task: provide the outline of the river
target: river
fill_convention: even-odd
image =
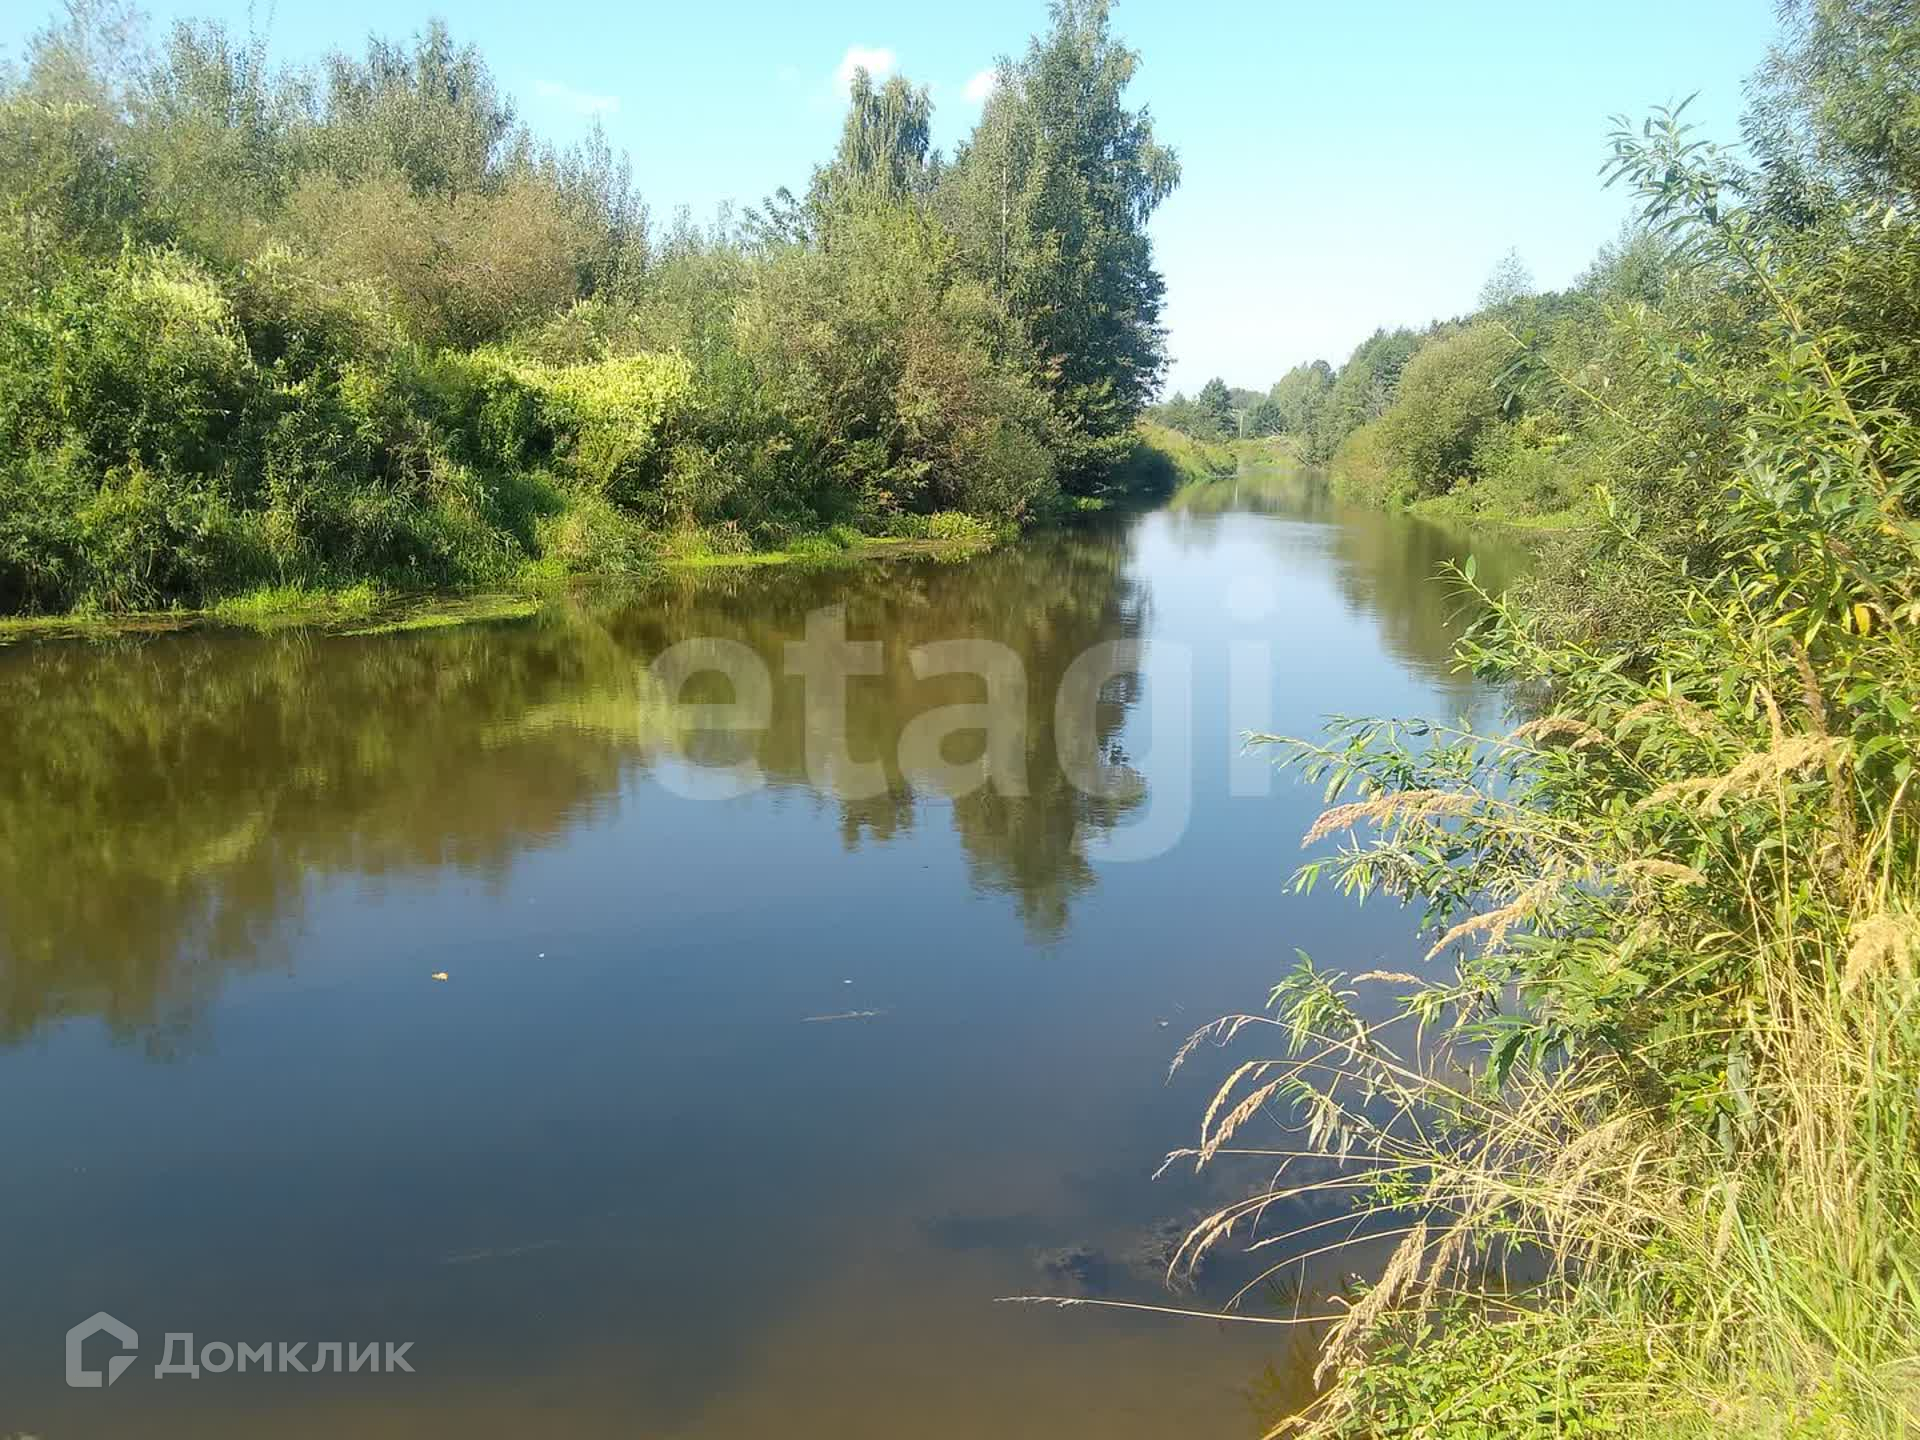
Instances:
[[[1220,1011],[1258,1006],[1299,947],[1331,966],[1404,968],[1417,952],[1407,914],[1284,889],[1319,797],[1239,749],[1243,728],[1312,733],[1333,712],[1454,716],[1492,703],[1447,662],[1461,602],[1435,571],[1472,550],[1496,583],[1515,557],[1408,518],[1339,509],[1303,477],[1259,474],[1184,492],[1164,509],[1037,538],[961,564],[911,558],[829,571],[744,570],[678,576],[644,592],[553,601],[529,618],[393,634],[191,632],[101,644],[25,643],[0,651],[0,1235],[0,1434],[218,1436],[1079,1437],[1249,1435],[1301,1386],[1295,1332],[1099,1309],[996,1305],[997,1297],[1059,1293],[1204,1307],[1232,1288],[1230,1259],[1193,1294],[1168,1295],[1155,1269],[1169,1233],[1249,1180],[1229,1169],[1152,1177],[1166,1151],[1188,1143],[1229,1056],[1208,1051],[1168,1082],[1167,1062],[1185,1034]],[[410,1343],[400,1370],[169,1372],[167,1336],[191,1331],[196,1346],[298,1343],[310,1370],[325,1341]],[[138,1332],[133,1363],[108,1386],[65,1383],[64,1335],[97,1311]],[[928,717],[1001,681],[1006,734],[939,739]],[[925,645],[968,640],[1005,673],[937,676]],[[123,1349],[99,1334],[81,1349],[94,1371]]]

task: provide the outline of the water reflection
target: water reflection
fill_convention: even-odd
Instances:
[[[1265,646],[1264,728],[1305,731],[1325,713],[1454,711],[1475,693],[1445,669],[1448,600],[1424,579],[1451,542],[1398,519],[1334,513],[1314,488],[1270,483],[1260,496],[1188,497],[1174,510],[1034,541],[958,567],[916,562],[827,573],[712,573],[625,597],[575,597],[527,620],[387,636],[182,634],[111,647],[29,646],[0,655],[0,1094],[9,1306],[0,1312],[0,1432],[132,1434],[744,1435],[779,1429],[847,1437],[1230,1433],[1247,1417],[1246,1382],[1285,1351],[1267,1334],[994,1306],[996,1295],[1063,1288],[1150,1300],[1170,1225],[1237,1193],[1232,1170],[1150,1179],[1164,1152],[1189,1141],[1220,1055],[1165,1083],[1166,1061],[1193,1024],[1261,996],[1296,944],[1339,968],[1401,968],[1416,951],[1404,915],[1279,892],[1316,797],[1283,783],[1240,790],[1233,647]],[[103,1307],[157,1343],[168,1329],[227,1339],[418,1338],[415,1377],[156,1383],[150,1355],[111,1392],[69,1392],[60,1379],[60,1332]],[[1136,787],[1089,795],[1069,770],[1137,765],[1166,739],[1151,688],[1121,674],[1055,710],[1076,658],[1113,640],[1191,655],[1192,815],[1180,844],[1147,863],[1099,864],[1087,839],[1136,827],[1158,798]],[[932,709],[979,699],[977,680],[915,675],[914,647],[969,636],[1008,646],[1028,677],[1024,794],[945,790],[927,766],[900,766],[901,737]],[[741,737],[685,728],[650,666],[690,637],[744,645],[774,676],[767,726]],[[850,679],[843,737],[851,761],[881,766],[879,787],[845,785],[807,761],[822,739],[785,654],[825,606],[881,649],[876,673]],[[722,802],[685,799],[679,780],[746,756],[766,772],[766,788]],[[699,675],[681,700],[727,702],[725,682]]]
[[[1437,679],[1453,673],[1453,644],[1477,607],[1460,582],[1444,578],[1446,567],[1474,559],[1479,585],[1495,596],[1512,586],[1529,564],[1525,547],[1493,530],[1474,531],[1421,518],[1343,504],[1331,498],[1322,473],[1299,466],[1254,468],[1230,479],[1187,486],[1173,496],[1168,510],[1179,518],[1253,513],[1287,521],[1265,532],[1277,568],[1298,565],[1302,548],[1330,550],[1333,578],[1351,613],[1378,618],[1383,641],[1395,658]],[[1190,526],[1194,544],[1211,544],[1207,521],[1195,518]]]
[[[54,644],[0,655],[0,733],[12,737],[0,804],[0,1038],[18,1038],[48,1020],[89,1012],[164,1049],[224,972],[271,961],[277,936],[298,913],[307,876],[343,872],[374,878],[447,866],[497,877],[517,853],[553,840],[617,794],[624,778],[664,763],[722,764],[703,732],[679,726],[647,667],[677,641],[707,637],[746,645],[779,677],[784,645],[801,637],[807,614],[829,604],[845,606],[849,633],[881,640],[880,674],[853,678],[847,708],[849,753],[884,767],[880,794],[837,795],[832,773],[809,773],[807,713],[797,682],[776,685],[771,722],[750,749],[771,784],[837,806],[842,844],[886,843],[924,822],[930,802],[949,809],[976,885],[1009,896],[1035,936],[1058,935],[1093,877],[1075,829],[1113,825],[1133,802],[1085,795],[1068,783],[1057,746],[1063,741],[1110,760],[1131,692],[1110,686],[1084,735],[1056,735],[1055,698],[1070,662],[1097,642],[1139,635],[1148,598],[1124,570],[1125,544],[1113,530],[1052,537],[959,566],[903,564],[821,574],[708,574],[618,602],[577,599],[547,607],[533,620],[372,637],[183,635],[98,649]],[[1029,678],[1026,795],[941,795],[899,769],[903,727],[933,707],[975,699],[965,678],[919,680],[907,660],[915,645],[985,635],[1013,647]]]
[[[682,727],[646,668],[676,642],[700,636],[745,645],[780,677],[783,650],[820,606],[844,605],[850,634],[881,640],[881,673],[852,680],[847,713],[849,753],[884,768],[879,794],[840,794],[830,773],[809,773],[807,713],[793,679],[776,684],[771,723],[749,747],[771,784],[836,806],[844,846],[889,842],[946,809],[975,886],[1008,897],[1035,938],[1058,937],[1095,876],[1075,832],[1110,830],[1140,799],[1086,794],[1068,780],[1076,764],[1126,762],[1117,737],[1139,690],[1124,677],[1081,707],[1094,721],[1084,734],[1056,733],[1056,700],[1070,664],[1094,645],[1143,635],[1152,605],[1147,579],[1129,572],[1125,530],[1113,525],[1039,540],[963,565],[901,564],[819,574],[733,572],[678,579],[636,599],[552,603],[532,620],[385,636],[187,634],[100,647],[54,644],[0,653],[0,733],[11,738],[0,799],[0,1039],[17,1039],[49,1020],[89,1013],[161,1050],[176,1044],[225,972],[269,963],[313,873],[377,877],[449,866],[497,878],[519,852],[552,841],[658,763],[722,765],[711,735]],[[1434,578],[1443,563],[1474,551],[1495,590],[1515,566],[1512,548],[1463,538],[1428,524],[1335,506],[1308,473],[1273,470],[1180,492],[1167,518],[1175,546],[1201,550],[1218,543],[1219,515],[1252,511],[1293,521],[1261,532],[1276,574],[1299,568],[1303,548],[1331,544],[1332,576],[1351,611],[1377,617],[1385,645],[1401,662],[1443,676],[1464,602]],[[985,636],[1012,647],[1028,677],[1026,796],[986,785],[952,797],[900,769],[901,734],[917,715],[980,697],[968,678],[918,679],[907,658],[918,644]]]

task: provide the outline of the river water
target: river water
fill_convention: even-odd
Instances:
[[[1447,663],[1461,601],[1435,571],[1472,551],[1496,582],[1513,557],[1413,520],[1333,507],[1309,480],[1271,473],[1185,492],[1160,511],[1039,538],[962,564],[911,559],[822,572],[714,571],[628,594],[552,602],[531,618],[383,635],[193,632],[105,644],[24,644],[0,652],[0,1434],[194,1436],[1096,1437],[1254,1435],[1301,1387],[1298,1333],[1113,1310],[996,1304],[1018,1294],[1215,1305],[1239,1278],[1229,1257],[1190,1294],[1163,1288],[1165,1238],[1251,1177],[1157,1165],[1187,1142],[1231,1055],[1208,1051],[1168,1081],[1170,1055],[1202,1020],[1259,1004],[1299,947],[1331,966],[1404,968],[1418,952],[1407,914],[1284,889],[1319,797],[1240,748],[1242,729],[1313,733],[1330,712],[1452,716],[1492,703]],[[409,1343],[410,1372],[154,1374],[184,1332],[205,1344],[322,1343]],[[137,1332],[134,1362],[109,1386],[66,1384],[65,1333],[99,1311]],[[931,715],[996,694],[995,731],[926,742]],[[1001,666],[988,677],[923,674],[951,640]],[[104,1333],[80,1347],[94,1372],[126,1350]],[[1279,1290],[1249,1298],[1249,1315],[1292,1303]],[[984,785],[965,762],[992,751]]]

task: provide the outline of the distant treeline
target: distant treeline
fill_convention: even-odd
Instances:
[[[1491,482],[1477,497],[1481,506],[1509,514],[1541,514],[1572,506],[1602,477],[1589,447],[1577,444],[1585,411],[1577,387],[1566,382],[1607,351],[1609,317],[1619,306],[1655,303],[1666,289],[1665,248],[1644,227],[1633,227],[1601,252],[1585,274],[1565,292],[1537,293],[1523,261],[1512,252],[1496,266],[1473,313],[1424,328],[1376,329],[1338,369],[1323,359],[1293,367],[1264,393],[1230,387],[1216,378],[1191,399],[1179,393],[1152,410],[1156,420],[1197,438],[1286,438],[1306,463],[1331,467],[1337,488],[1351,499],[1403,503]]]
[[[703,227],[684,216],[656,228],[628,167],[598,130],[568,150],[533,136],[479,53],[436,23],[404,45],[377,40],[309,67],[276,67],[262,42],[208,22],[179,23],[150,51],[127,10],[83,2],[29,43],[23,66],[0,74],[0,611],[190,604],[257,586],[457,584],[646,565],[663,547],[775,548],[809,532],[907,530],[952,510],[1010,526],[1121,482],[1137,416],[1163,372],[1162,289],[1144,224],[1179,179],[1176,159],[1123,97],[1138,60],[1110,34],[1106,0],[1058,0],[1049,30],[1001,68],[976,130],[949,158],[932,150],[927,90],[857,74],[840,146],[803,187]]]
[[[1798,325],[1844,336],[1851,370],[1838,378],[1867,388],[1860,416],[1901,436],[1920,407],[1914,356],[1920,337],[1920,263],[1915,258],[1903,107],[1920,82],[1897,67],[1851,71],[1919,26],[1893,24],[1867,1],[1806,6],[1808,32],[1798,49],[1783,49],[1753,81],[1746,139],[1758,161],[1745,166],[1693,135],[1678,110],[1611,135],[1616,175],[1657,142],[1674,154],[1673,194],[1647,189],[1636,216],[1565,291],[1538,291],[1521,257],[1511,252],[1495,266],[1472,313],[1417,329],[1377,329],[1337,368],[1322,359],[1293,367],[1263,394],[1211,380],[1192,399],[1180,393],[1148,409],[1152,420],[1200,440],[1279,437],[1305,463],[1326,468],[1334,494],[1344,500],[1471,518],[1547,523],[1568,533],[1548,549],[1529,598],[1573,633],[1598,643],[1638,646],[1680,613],[1678,594],[1738,552],[1723,515],[1728,487],[1752,440],[1747,421],[1765,381],[1756,330],[1789,293]],[[1730,261],[1682,232],[1694,213],[1711,214],[1720,239],[1733,201],[1744,206]],[[1726,268],[1766,263],[1779,268],[1762,281]],[[1864,194],[1881,207],[1866,216]]]

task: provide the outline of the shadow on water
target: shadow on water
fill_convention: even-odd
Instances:
[[[1462,543],[1415,521],[1340,511],[1298,476],[1182,493],[1167,510],[1037,539],[958,566],[911,560],[840,571],[703,573],[628,596],[574,596],[525,619],[384,636],[177,634],[101,646],[26,645],[0,655],[0,1075],[1,1231],[16,1237],[0,1326],[0,1433],[337,1434],[730,1436],[784,1429],[846,1437],[1226,1433],[1248,1428],[1247,1380],[1270,1364],[1281,1391],[1302,1381],[1287,1341],[1140,1316],[998,1308],[995,1296],[1037,1292],[1151,1300],[1180,1227],[1250,1181],[1230,1170],[1149,1178],[1167,1149],[1186,1143],[1224,1056],[1165,1081],[1170,1053],[1199,1021],[1258,1000],[1295,944],[1335,963],[1406,963],[1411,928],[1402,914],[1279,892],[1315,798],[1237,756],[1233,645],[1270,655],[1262,727],[1302,733],[1330,711],[1453,712],[1485,699],[1446,667],[1456,607],[1430,577]],[[899,761],[903,734],[931,709],[979,700],[977,680],[916,674],[916,645],[980,637],[1010,648],[1027,677],[1023,794],[961,789]],[[414,1339],[418,1376],[152,1378],[165,1331],[231,1340]],[[744,645],[776,676],[767,725],[742,738],[683,728],[648,666],[690,637]],[[836,721],[809,709],[784,659],[825,606],[881,651]],[[61,1381],[60,1334],[100,1308],[141,1331],[142,1361],[112,1391],[69,1391]],[[1143,758],[1178,737],[1194,755],[1179,843],[1139,864],[1100,863],[1092,847],[1173,799]],[[1130,673],[1075,695],[1074,661],[1105,640],[1189,656],[1193,695],[1170,719]],[[724,801],[691,800],[675,784],[698,767],[748,757],[767,785]],[[848,757],[882,766],[876,787],[807,760],[836,723]],[[1097,766],[1155,784],[1088,793],[1068,777]],[[1216,1303],[1242,1273],[1228,1257],[1189,1302]],[[682,698],[722,703],[725,683],[702,677]]]

